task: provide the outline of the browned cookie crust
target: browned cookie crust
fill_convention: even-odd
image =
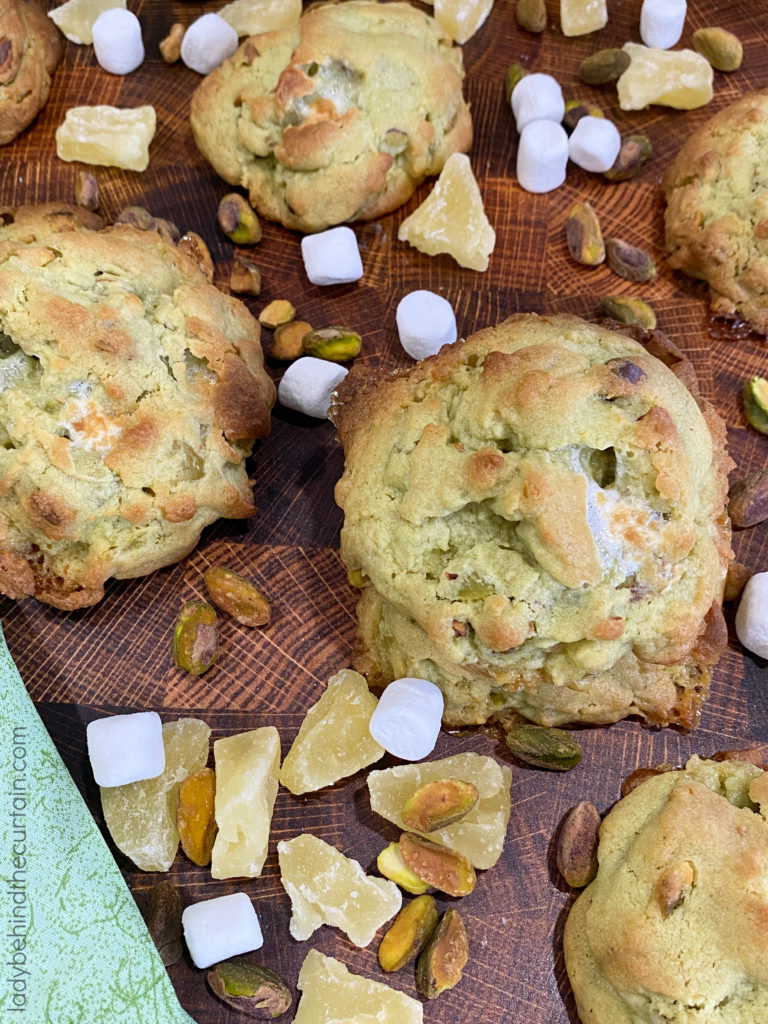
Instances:
[[[722,420],[681,382],[695,383],[689,363],[654,334],[645,347],[625,334],[572,317],[520,315],[455,344],[401,374],[386,376],[353,369],[339,387],[335,415],[347,462],[335,496],[345,515],[340,551],[353,579],[362,585],[355,666],[377,687],[403,675],[431,679],[443,688],[447,724],[480,723],[507,706],[547,725],[571,721],[608,722],[636,713],[653,723],[692,725],[727,637],[719,603],[730,549],[725,504],[728,468]]]
[[[226,182],[247,187],[252,204],[265,216],[301,231],[317,231],[343,222],[377,217],[403,204],[426,176],[439,173],[449,154],[470,148],[472,131],[469,109],[462,96],[462,54],[428,14],[404,3],[373,4],[367,0],[349,0],[310,7],[296,26],[250,38],[197,88],[191,103],[191,125],[199,148]]]
[[[264,372],[258,323],[242,304],[209,284],[191,257],[153,232],[120,225],[99,230],[100,218],[81,210],[52,206],[0,210],[0,395],[0,591],[15,600],[30,595],[66,610],[93,604],[102,597],[106,579],[139,576],[180,559],[196,545],[203,527],[220,517],[246,517],[255,510],[245,464],[254,439],[268,433],[275,388]]]
[[[687,140],[663,178],[663,189],[666,200],[665,227],[670,266],[709,283],[711,308],[718,314],[747,321],[757,333],[768,334],[768,90],[743,96],[716,114]]]
[[[51,77],[61,55],[61,34],[39,5],[31,0],[5,0],[0,5],[0,144],[8,143],[30,124],[47,100],[51,84]]]

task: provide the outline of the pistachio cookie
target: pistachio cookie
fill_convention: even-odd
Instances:
[[[565,962],[582,1024],[646,1024],[651,1021],[712,1024],[754,1024],[768,1019],[768,894],[764,883],[768,872],[768,775],[755,765],[738,761],[715,762],[692,757],[684,769],[656,775],[632,791],[611,810],[600,827],[598,875],[574,903],[564,928]]]
[[[394,377],[354,368],[339,386],[334,414],[347,460],[335,496],[344,513],[340,554],[361,591],[355,666],[377,688],[402,675],[431,679],[444,691],[446,724],[481,723],[506,707],[547,725],[572,721],[611,722],[636,713],[655,725],[693,725],[714,664],[727,640],[720,604],[730,547],[725,504],[728,468],[722,420],[681,382],[696,386],[689,363],[658,334],[645,335],[646,346],[621,332],[566,316],[518,315],[452,345]]]
[[[196,545],[203,527],[220,517],[247,517],[255,510],[245,464],[255,438],[268,433],[275,390],[263,367],[258,324],[243,304],[210,285],[192,257],[154,232],[121,225],[101,229],[101,219],[80,209],[49,206],[0,210],[0,476],[0,592],[14,599],[32,595],[59,608],[72,609],[96,603],[103,596],[105,580],[139,576],[180,559]]]
[[[688,139],[663,177],[663,189],[666,200],[665,229],[670,266],[709,283],[711,309],[719,315],[745,320],[759,333],[768,335],[768,180],[765,169],[768,158],[768,90],[745,95],[717,113]]]
[[[8,143],[30,124],[47,100],[51,84],[51,77],[60,59],[62,47],[62,35],[35,0],[5,0],[0,6],[0,145]]]
[[[235,53],[201,83],[191,101],[191,127],[200,150],[226,182],[247,188],[252,205],[264,216],[300,231],[313,232],[344,222],[378,217],[405,203],[425,176],[438,174],[450,153],[468,150],[473,136],[469,109],[462,95],[463,66],[461,53],[430,15],[405,3],[374,3],[366,0],[311,6],[295,26],[248,38]]]

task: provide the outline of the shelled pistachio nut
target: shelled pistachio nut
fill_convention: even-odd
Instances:
[[[245,957],[236,957],[216,964],[207,972],[206,979],[212,991],[228,1006],[253,1019],[272,1019],[282,1015],[290,1008],[292,1001],[290,990],[275,972]]]
[[[581,264],[587,266],[595,266],[604,262],[606,253],[599,221],[593,208],[589,202],[583,201],[574,206],[567,217],[565,226],[567,246],[572,257]]]
[[[173,652],[175,663],[181,668],[194,675],[201,675],[213,665],[218,655],[218,633],[216,612],[212,606],[202,601],[189,601],[182,606],[176,621],[173,639]]]
[[[334,326],[332,327],[309,331],[302,339],[303,354],[335,362],[345,362],[357,356],[361,350],[362,340],[359,334],[342,327]]]
[[[580,744],[564,730],[526,722],[515,724],[505,732],[505,741],[510,752],[526,763],[534,766],[557,771],[567,771],[577,766],[581,760],[582,752]]]
[[[436,901],[432,896],[424,894],[417,897],[401,909],[382,939],[378,951],[378,961],[383,970],[389,973],[399,970],[418,955],[425,948],[437,925],[439,917]]]
[[[461,980],[463,969],[469,958],[469,946],[465,927],[459,912],[453,908],[449,908],[442,916],[426,947],[421,954],[417,963],[416,976],[418,991],[429,1000],[435,998],[445,991],[454,987]]]

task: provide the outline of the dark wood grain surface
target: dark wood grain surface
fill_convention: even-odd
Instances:
[[[661,327],[692,357],[708,396],[728,423],[730,449],[741,475],[765,464],[768,440],[747,427],[738,397],[745,377],[768,370],[765,341],[726,329],[709,316],[704,289],[667,270],[663,262],[661,176],[684,137],[740,93],[768,84],[766,5],[702,0],[690,6],[683,44],[698,27],[719,23],[744,40],[744,65],[732,75],[715,74],[715,100],[697,111],[620,112],[613,88],[593,89],[578,83],[579,61],[595,49],[638,39],[639,0],[608,0],[609,26],[592,36],[566,40],[558,30],[558,3],[548,0],[550,26],[538,37],[517,27],[513,0],[498,0],[484,28],[465,46],[466,88],[477,132],[470,156],[498,242],[486,274],[463,270],[448,257],[428,258],[397,240],[397,225],[430,191],[426,183],[405,208],[376,222],[356,225],[366,276],[356,285],[321,289],[306,283],[297,234],[268,223],[255,254],[265,282],[260,299],[248,301],[255,313],[271,298],[288,298],[315,327],[344,322],[364,336],[363,361],[391,366],[410,363],[398,345],[393,312],[400,298],[415,287],[439,291],[453,304],[463,336],[517,311],[568,311],[594,318],[601,294],[638,291],[603,268],[586,270],[569,259],[563,222],[574,201],[590,199],[607,233],[651,249],[661,262],[657,280],[641,289],[657,310]],[[7,641],[40,712],[100,825],[99,799],[85,755],[85,724],[112,710],[157,709],[165,720],[194,713],[210,723],[214,737],[267,724],[278,726],[285,751],[330,674],[349,663],[355,625],[355,598],[337,554],[340,515],[332,496],[343,458],[332,427],[276,408],[271,435],[258,443],[251,463],[259,512],[249,523],[216,523],[187,560],[143,579],[111,584],[101,605],[69,614],[28,601],[0,604]],[[585,758],[576,770],[560,776],[513,764],[512,813],[504,856],[463,902],[472,952],[461,986],[424,1006],[427,1024],[574,1024],[576,1019],[562,960],[561,931],[572,897],[553,867],[552,840],[564,812],[579,799],[590,799],[604,812],[617,798],[621,779],[639,766],[767,739],[768,675],[764,662],[743,653],[735,639],[733,635],[695,732],[651,731],[636,722],[578,731]],[[210,245],[221,281],[226,281],[234,249],[215,227],[216,202],[228,190],[197,153],[187,123],[188,101],[199,77],[182,65],[164,65],[156,47],[174,21],[186,21],[218,5],[158,0],[129,0],[143,24],[148,59],[138,71],[122,79],[99,70],[90,48],[68,44],[48,103],[33,126],[1,152],[0,198],[4,204],[73,198],[78,167],[57,160],[53,134],[68,107],[83,103],[154,104],[159,119],[149,169],[141,174],[98,168],[103,213],[109,217],[136,203],[201,234]],[[263,959],[293,986],[310,944],[338,957],[354,970],[379,979],[375,945],[357,950],[338,931],[323,928],[306,944],[288,937],[289,902],[278,880],[276,840],[310,830],[370,867],[395,830],[371,813],[363,773],[342,784],[304,799],[279,792],[269,853],[263,876],[246,884],[217,882],[178,856],[172,870],[186,902],[244,888],[255,901],[265,936]],[[616,185],[571,166],[564,187],[541,197],[520,191],[515,180],[516,133],[502,87],[506,68],[515,61],[556,75],[568,96],[599,102],[622,130],[647,132],[655,156],[636,180]],[[181,601],[201,594],[201,570],[223,562],[261,582],[274,604],[273,626],[252,632],[223,621],[220,662],[199,680],[172,667],[171,628]],[[238,1019],[207,993],[203,977],[186,959],[169,969],[182,1003],[200,1024]],[[472,749],[511,761],[494,736],[473,732],[440,737],[437,756]],[[759,526],[734,535],[736,557],[757,569],[768,569],[768,529]],[[137,871],[117,852],[116,857],[139,901],[157,878]],[[396,987],[416,995],[409,969],[387,979]]]

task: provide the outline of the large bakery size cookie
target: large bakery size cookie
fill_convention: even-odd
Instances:
[[[711,306],[715,313],[745,320],[759,333],[768,334],[768,123],[768,91],[745,95],[713,116],[687,140],[664,176],[663,189],[666,200],[665,227],[670,266],[709,283]]]
[[[507,706],[547,725],[571,721],[610,722],[635,713],[656,724],[692,724],[726,637],[720,602],[729,545],[724,505],[728,467],[722,422],[706,403],[695,399],[680,378],[696,386],[688,361],[669,353],[674,372],[651,352],[664,353],[657,335],[644,346],[622,333],[572,317],[519,315],[451,346],[400,375],[368,375],[356,367],[340,385],[334,412],[347,462],[335,495],[345,514],[340,551],[353,579],[361,583],[355,665],[376,688],[404,675],[427,678],[443,688],[447,724],[480,723]]]
[[[154,232],[121,225],[99,230],[100,219],[82,210],[52,206],[0,210],[0,461],[0,592],[14,599],[30,595],[61,608],[72,609],[98,602],[107,579],[139,576],[180,559],[196,545],[203,527],[220,517],[245,517],[255,511],[245,463],[254,439],[268,433],[275,390],[264,371],[258,324],[242,304],[209,284],[192,258]]]
[[[768,775],[754,765],[736,761],[716,762],[691,758],[685,769],[651,777],[617,804],[601,824],[598,876],[577,899],[567,919],[564,936],[565,959],[582,1024],[647,1024],[652,1021],[686,1024],[755,1024],[768,1020],[768,821]]]
[[[368,0],[349,0],[310,7],[295,26],[248,38],[232,57],[200,83],[191,103],[191,125],[199,148],[225,181],[248,188],[251,202],[263,216],[309,233],[347,221],[375,218],[403,204],[427,175],[438,174],[450,153],[469,149],[472,131],[469,109],[462,96],[462,55],[429,15],[405,3],[375,3]]]
[[[33,120],[46,101],[50,90],[52,74],[59,61],[62,47],[61,34],[40,6],[33,0],[4,0],[0,5],[0,145],[10,142]]]

